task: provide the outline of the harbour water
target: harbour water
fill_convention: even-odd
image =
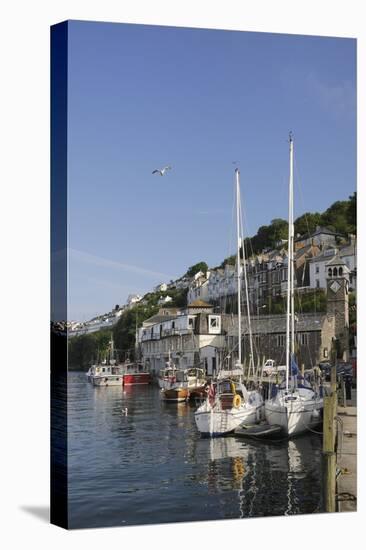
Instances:
[[[241,440],[231,437],[204,440],[196,429],[194,418],[195,406],[188,404],[168,404],[161,402],[158,388],[154,386],[108,387],[94,387],[88,383],[84,372],[70,372],[68,383],[68,430],[69,528],[78,528],[209,520],[316,513],[323,512],[321,462],[321,437],[316,434],[308,434],[295,439],[272,442]]]

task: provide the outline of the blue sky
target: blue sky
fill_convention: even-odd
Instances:
[[[144,293],[156,284],[183,274],[189,266],[203,259],[213,267],[233,250],[233,224],[232,217],[234,168],[239,165],[243,198],[247,220],[246,234],[255,234],[258,228],[277,217],[287,218],[288,132],[293,131],[295,143],[295,217],[306,211],[324,211],[333,201],[346,199],[356,188],[356,40],[347,39],[150,26],[83,22],[71,21],[69,25],[69,119],[68,134],[69,236],[69,319],[85,319],[109,310],[117,303],[122,304],[130,293]],[[153,176],[151,171],[170,163],[172,169],[165,177]]]

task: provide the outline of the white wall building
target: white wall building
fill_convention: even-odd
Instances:
[[[141,296],[138,294],[130,294],[127,299],[127,303],[128,307],[130,307],[139,302],[142,300],[142,296]]]
[[[219,362],[219,355],[225,345],[225,339],[221,317],[211,312],[203,313],[191,313],[189,307],[186,312],[176,316],[156,315],[144,322],[142,327],[138,331],[138,344],[142,353],[143,361],[156,376],[170,358],[179,368],[186,368],[199,364],[204,367],[208,375],[212,375],[217,369]]]
[[[162,283],[158,285],[154,288],[155,293],[156,292],[163,292],[167,291],[168,287],[169,286],[165,283]]]
[[[317,288],[326,289],[327,285],[326,281],[327,275],[327,264],[337,255],[344,263],[347,269],[354,277],[350,276],[350,284],[351,288],[355,289],[356,268],[357,262],[356,241],[352,237],[350,243],[342,247],[337,247],[334,245],[330,246],[324,250],[317,256],[309,260],[309,270],[310,288]]]

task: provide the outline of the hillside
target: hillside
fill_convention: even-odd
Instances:
[[[142,326],[143,321],[157,313],[160,307],[158,303],[160,299],[168,296],[173,299],[168,303],[168,307],[185,307],[186,301],[187,289],[175,288],[173,280],[167,290],[146,293],[140,302],[125,310],[116,325],[111,329],[75,337],[69,340],[69,370],[87,369],[91,362],[106,355],[111,335],[113,332],[115,346],[122,360],[128,355],[133,360],[134,353],[136,329]],[[296,236],[308,236],[320,225],[343,235],[356,234],[356,192],[346,201],[336,201],[324,213],[305,213],[294,221]],[[286,220],[274,218],[268,226],[261,226],[253,237],[245,241],[248,256],[260,253],[263,249],[283,246],[282,241],[287,241],[288,224]],[[186,277],[192,277],[200,271],[205,271],[209,268],[205,262],[200,262],[188,268],[186,273],[178,280],[180,281]],[[314,307],[314,297],[302,298],[302,311],[312,311]],[[274,307],[275,313],[284,313],[284,303],[280,300]],[[324,298],[319,292],[315,299],[319,300],[318,309],[322,309]],[[235,256],[230,256],[223,261],[221,267],[228,263],[235,263]]]

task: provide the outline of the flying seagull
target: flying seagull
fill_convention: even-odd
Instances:
[[[158,175],[162,176],[164,175],[166,171],[171,169],[171,166],[166,166],[161,169],[156,169],[151,173],[154,174],[160,174]]]

